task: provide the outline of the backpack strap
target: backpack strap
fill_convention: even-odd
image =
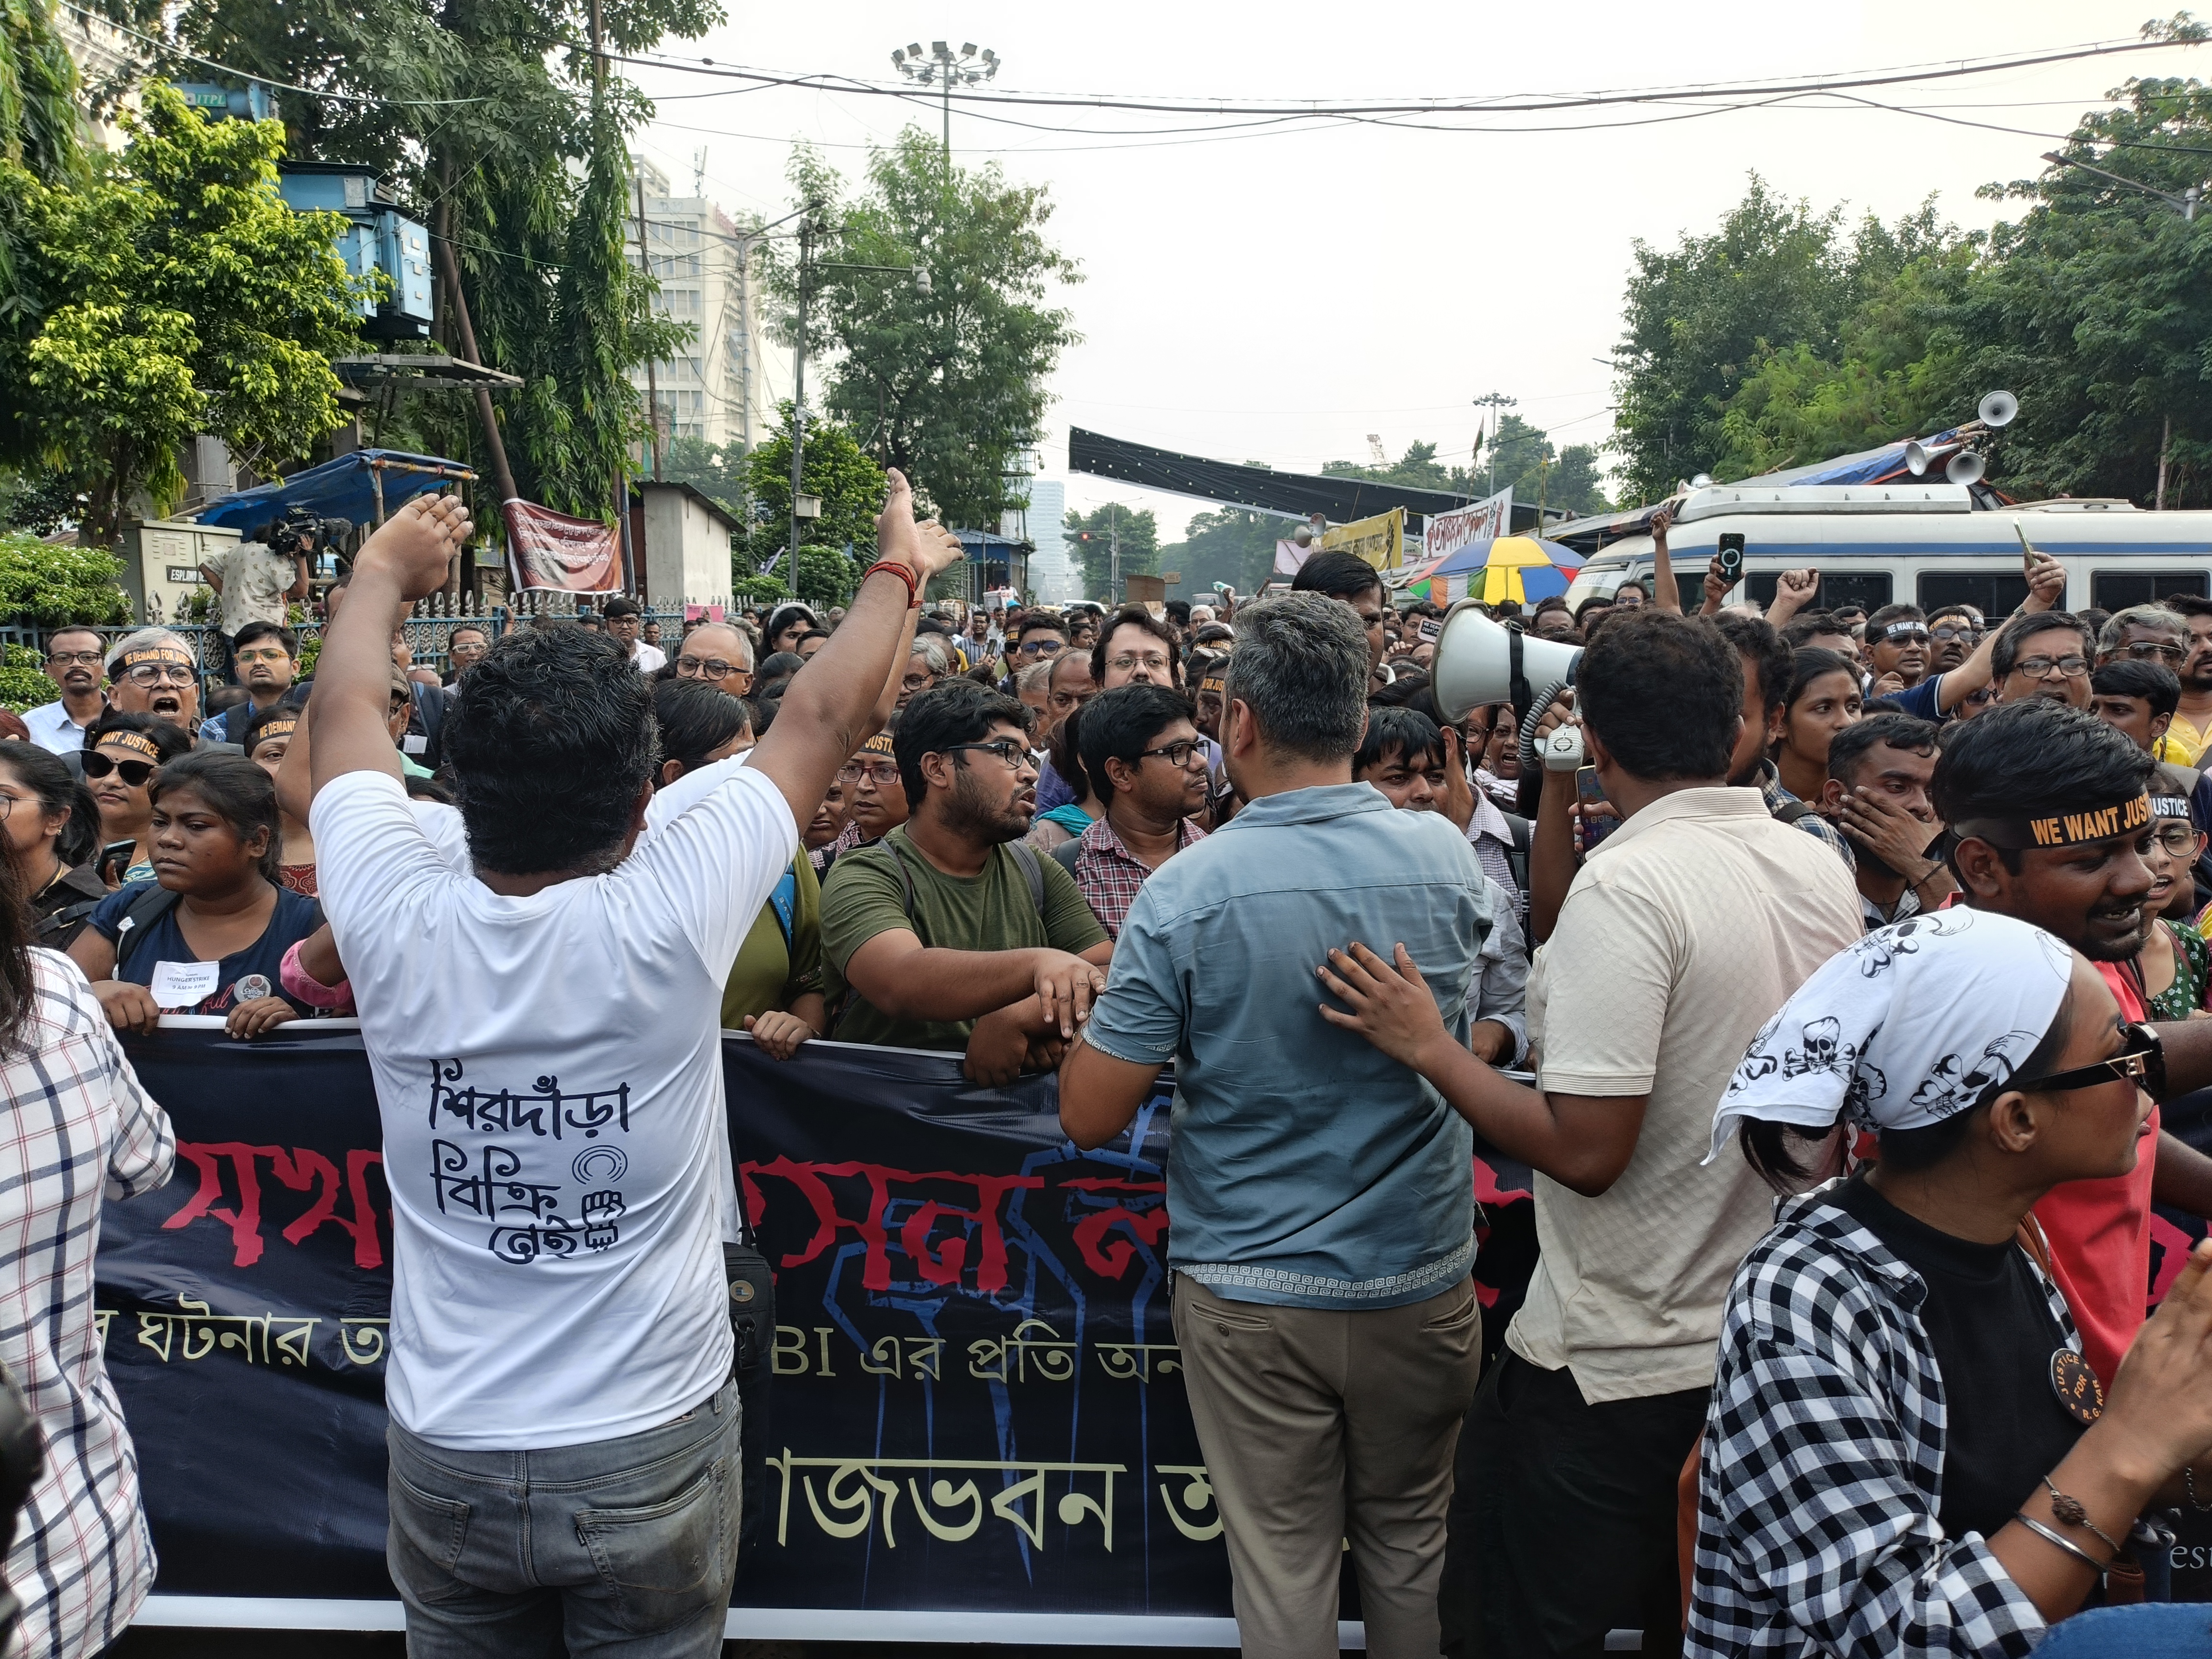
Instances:
[[[1816,809],[1811,805],[1801,799],[1792,800],[1771,814],[1775,822],[1795,826],[1800,820],[1814,814]]]
[[[116,945],[116,970],[119,973],[150,927],[175,906],[181,896],[177,891],[157,885],[132,902],[119,925]]]
[[[1076,873],[1076,866],[1081,844],[1080,837],[1074,837],[1051,849],[1050,856],[1073,876]]]
[[[61,908],[42,918],[35,925],[33,931],[33,942],[40,942],[51,936],[68,931],[88,918],[105,901],[101,899],[83,899]]]
[[[1044,879],[1037,851],[1024,839],[1006,843],[1025,877],[1034,907],[1042,919],[1045,913]]]
[[[796,872],[787,867],[769,895],[769,903],[776,917],[782,933],[787,957],[791,951],[794,930],[797,883]]]
[[[1532,826],[1528,817],[1511,813],[1502,813],[1509,827],[1512,842],[1508,854],[1509,865],[1518,889],[1524,895],[1528,890]]]

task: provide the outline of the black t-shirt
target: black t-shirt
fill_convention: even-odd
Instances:
[[[1970,1531],[1989,1537],[2008,1522],[2071,1449],[2083,1429],[2062,1407],[2051,1380],[2051,1356],[2064,1341],[2033,1262],[2015,1243],[1988,1246],[1944,1233],[1899,1210],[1868,1184],[1863,1172],[1836,1190],[1832,1200],[1922,1278],[1929,1291],[1917,1313],[1930,1340],[1942,1382],[1947,1419],[1939,1518],[1946,1536],[1955,1539]]]
[[[285,999],[302,1018],[314,1018],[318,1012],[287,992],[281,981],[281,962],[291,945],[309,937],[321,925],[318,902],[280,887],[269,923],[258,940],[221,959],[217,989],[191,1007],[172,1011],[199,1015],[225,1015],[240,1004],[273,995]],[[173,905],[148,926],[144,938],[132,949],[128,963],[119,963],[112,975],[119,981],[150,987],[157,964],[166,960],[190,963],[198,960],[181,933]],[[89,925],[120,950],[122,924],[133,905],[157,885],[155,881],[141,881],[121,887],[91,914]]]

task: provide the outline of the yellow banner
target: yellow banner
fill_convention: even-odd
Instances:
[[[1397,507],[1388,513],[1326,530],[1320,544],[1324,550],[1349,551],[1380,570],[1399,569],[1403,562],[1405,509]]]

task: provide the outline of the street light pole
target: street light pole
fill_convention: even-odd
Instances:
[[[918,41],[890,54],[895,66],[906,79],[920,86],[937,85],[941,90],[944,160],[948,178],[951,171],[950,112],[951,94],[956,86],[970,86],[994,79],[1002,63],[994,51],[964,42],[956,54],[945,40],[933,41],[927,56]]]
[[[2047,152],[2040,158],[2057,167],[2070,167],[2159,198],[2181,210],[2185,223],[2192,223],[2204,195],[2201,185],[2192,185],[2178,195],[2055,152]],[[2170,412],[2164,416],[2154,506],[2154,511],[2164,510],[2169,471],[2172,422]]]
[[[1472,400],[1473,404],[1479,408],[1488,408],[1491,411],[1491,436],[1487,494],[1496,494],[1496,440],[1501,410],[1517,407],[1517,399],[1494,391]]]
[[[809,210],[801,217],[798,231],[799,251],[793,357],[793,398],[787,582],[793,597],[797,592],[797,555],[799,544],[799,499],[802,490],[805,438],[804,384],[805,336],[808,318],[808,287],[816,221],[813,203],[809,203]]]

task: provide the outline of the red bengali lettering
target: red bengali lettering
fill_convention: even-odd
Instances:
[[[995,1295],[1008,1285],[1008,1255],[1003,1218],[1006,1200],[1015,1191],[1044,1188],[1042,1176],[907,1171],[860,1162],[802,1163],[782,1156],[766,1164],[746,1162],[740,1167],[748,1210],[757,1218],[765,1218],[768,1208],[756,1177],[774,1176],[791,1183],[806,1200],[816,1224],[805,1245],[781,1260],[782,1268],[800,1267],[817,1258],[848,1229],[865,1247],[862,1284],[868,1291],[889,1291],[892,1284],[885,1212],[895,1197],[910,1196],[892,1188],[935,1182],[957,1182],[974,1190],[972,1205],[953,1205],[934,1199],[925,1200],[900,1228],[900,1243],[920,1276],[931,1284],[955,1285],[969,1261],[967,1230],[932,1243],[931,1234],[939,1219],[950,1218],[973,1224],[980,1245],[975,1264],[975,1286],[979,1294]],[[842,1212],[833,1179],[865,1181],[868,1200],[863,1215]]]
[[[165,1230],[179,1230],[204,1217],[225,1224],[231,1231],[234,1267],[254,1266],[264,1254],[262,1189],[258,1167],[265,1160],[276,1181],[289,1191],[316,1193],[313,1203],[281,1231],[287,1243],[297,1247],[329,1222],[351,1237],[355,1266],[367,1270],[383,1267],[385,1261],[377,1212],[369,1197],[367,1174],[369,1166],[382,1163],[381,1152],[374,1149],[349,1149],[343,1182],[336,1166],[320,1151],[240,1143],[179,1143],[176,1151],[198,1171],[198,1190],[161,1224]],[[234,1182],[239,1200],[234,1206],[224,1206],[226,1169]],[[339,1214],[337,1200],[343,1185],[351,1213]]]

